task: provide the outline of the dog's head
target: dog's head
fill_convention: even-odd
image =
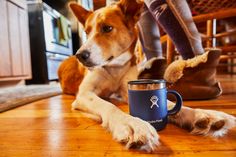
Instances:
[[[136,2],[139,0],[122,0],[115,5],[102,8],[97,10],[93,12],[85,9],[81,6],[76,3],[70,3],[69,5],[74,14],[82,25],[84,26],[84,29],[87,35],[87,40],[76,53],[76,57],[87,67],[92,67],[106,64],[107,63],[120,55],[128,50],[136,39],[135,25],[138,20],[141,8],[143,4],[142,2]]]

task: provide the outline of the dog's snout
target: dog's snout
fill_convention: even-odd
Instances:
[[[77,54],[76,53],[76,57],[81,61],[85,61],[88,60],[90,56],[90,52],[86,50],[84,50],[82,51]]]

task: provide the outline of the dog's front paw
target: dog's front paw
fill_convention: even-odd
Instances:
[[[159,143],[159,137],[156,131],[149,123],[142,120],[134,117],[128,116],[128,117],[117,120],[116,123],[110,123],[109,129],[111,130],[114,139],[122,143],[126,144],[126,148],[130,148],[144,150],[148,152],[150,152],[154,151]]]
[[[223,112],[216,111],[210,110],[196,109],[194,118],[192,122],[193,126],[191,133],[196,134],[211,135],[215,137],[219,137],[225,135],[229,129],[235,127],[236,125],[236,119],[234,116],[227,114]]]

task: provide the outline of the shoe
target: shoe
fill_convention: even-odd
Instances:
[[[172,89],[177,91],[180,93],[184,100],[195,100],[210,99],[215,98],[221,95],[222,94],[222,90],[219,82],[217,81],[216,76],[216,68],[219,62],[221,51],[220,49],[212,49],[201,55],[195,57],[191,59],[185,60],[179,60],[175,61],[168,66],[165,72],[164,77],[165,79],[168,83],[168,89]]]
[[[166,59],[162,58],[157,58],[155,57],[151,59],[144,64],[144,65],[139,71],[138,79],[163,79],[164,73],[167,66],[167,64]]]

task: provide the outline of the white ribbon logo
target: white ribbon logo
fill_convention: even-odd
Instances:
[[[157,104],[158,100],[159,100],[157,96],[153,95],[150,99],[150,100],[152,104],[150,108],[151,108],[151,109],[155,106],[159,108],[159,105]]]

